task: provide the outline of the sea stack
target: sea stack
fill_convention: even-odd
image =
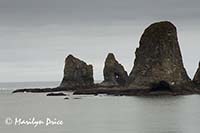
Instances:
[[[62,87],[68,89],[75,89],[79,88],[90,87],[94,84],[93,73],[93,67],[92,65],[88,65],[83,61],[78,59],[71,55],[70,55],[65,59],[64,76],[62,82],[61,81],[60,87]]]
[[[127,83],[128,77],[128,75],[123,66],[116,60],[114,55],[113,53],[109,53],[105,61],[105,64],[103,72],[104,77],[104,81],[100,84],[103,86],[123,86]]]
[[[137,48],[135,53],[136,57],[134,64],[134,66],[129,76],[129,79],[128,84],[129,88],[142,89],[148,89],[152,87],[152,84],[160,84],[160,82],[164,82],[174,86],[176,85],[180,85],[186,83],[188,83],[190,80],[183,65],[182,57],[178,41],[177,32],[176,28],[172,23],[167,21],[162,21],[164,22],[159,22],[152,24],[146,29],[145,30],[141,38],[139,44],[140,42],[139,48]]]
[[[196,84],[200,84],[200,63],[199,61],[199,66],[197,70],[193,79],[193,82]]]

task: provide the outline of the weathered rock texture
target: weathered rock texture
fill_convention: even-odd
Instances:
[[[196,72],[194,77],[193,82],[197,84],[200,84],[200,63],[199,61],[199,66]]]
[[[94,84],[93,73],[93,69],[92,65],[88,65],[84,62],[76,58],[71,55],[70,55],[66,58],[65,62],[64,75],[64,77],[61,83],[60,87],[70,88],[77,87],[85,87],[92,86]]]
[[[179,85],[183,83],[187,83],[190,80],[183,65],[183,63],[179,45],[177,35],[177,31],[175,26],[171,23],[167,21],[163,21],[165,22],[161,22],[155,23],[149,26],[144,32],[141,38],[139,48],[137,48],[135,53],[136,57],[134,64],[134,66],[129,76],[129,82],[128,84],[130,88],[139,88],[143,89],[148,88],[153,84],[158,83],[161,81],[165,81],[166,82],[170,85]]]
[[[118,62],[115,58],[114,54],[110,53],[109,53],[105,61],[105,64],[103,72],[104,77],[104,81],[100,84],[106,86],[119,86],[117,85],[123,86],[125,85],[128,79],[128,75],[123,66],[120,64]]]

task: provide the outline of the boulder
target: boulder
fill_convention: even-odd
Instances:
[[[183,65],[182,57],[178,41],[176,28],[172,23],[167,21],[162,21],[164,22],[159,22],[152,24],[146,29],[145,30],[140,40],[140,43],[139,48],[137,48],[135,53],[136,57],[134,64],[134,66],[129,76],[128,84],[129,88],[135,88],[146,89],[150,88],[153,84],[155,85],[156,83],[160,84],[160,81],[167,83],[165,84],[174,85],[172,86],[188,83],[190,80]]]
[[[109,53],[105,61],[105,64],[103,72],[104,77],[104,81],[101,84],[101,85],[106,86],[124,86],[126,83],[128,79],[128,75],[124,68],[115,58],[114,54],[110,53]]]
[[[200,63],[199,61],[199,66],[197,70],[193,79],[193,82],[196,84],[200,84]]]
[[[93,73],[93,66],[91,65],[87,65],[85,62],[78,59],[71,55],[70,55],[66,58],[65,63],[64,72],[64,76],[62,81],[60,85],[60,87],[68,88],[72,89],[88,87],[92,86],[94,84]]]

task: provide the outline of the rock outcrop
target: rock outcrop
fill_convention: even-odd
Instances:
[[[197,70],[193,79],[193,81],[195,84],[199,84],[200,86],[200,63],[199,61],[199,66]]]
[[[146,29],[145,30],[140,40],[140,44],[139,48],[137,48],[135,53],[136,57],[134,64],[134,66],[129,76],[128,86],[131,88],[148,89],[146,88],[152,87],[152,84],[160,83],[160,81],[164,81],[170,85],[174,85],[172,86],[183,84],[189,82],[190,80],[183,65],[182,56],[181,54],[177,36],[177,32],[176,28],[172,23],[167,21],[165,21],[161,22],[155,23],[151,25]]]
[[[151,96],[172,95],[174,96],[179,95],[200,94],[200,64],[192,82],[188,76],[184,67],[178,41],[176,27],[171,23],[167,21],[152,24],[145,30],[141,38],[139,48],[137,48],[135,53],[136,57],[133,68],[129,76],[122,65],[118,63],[113,54],[108,54],[105,62],[105,66],[103,71],[104,77],[104,81],[99,84],[94,84],[93,74],[93,70],[92,65],[88,65],[84,62],[70,55],[65,59],[64,77],[62,81],[60,86],[55,88],[37,88],[18,89],[12,92],[14,93],[23,92],[40,93],[53,92],[46,95],[53,96],[66,95],[58,92],[73,90],[73,94],[77,95],[90,94],[95,95],[102,94],[115,95],[119,96],[123,95],[132,96]],[[64,99],[71,99],[71,97],[67,97]],[[75,99],[80,99],[78,98],[72,98]]]
[[[120,64],[118,62],[115,58],[114,54],[110,53],[109,53],[105,61],[105,64],[103,72],[104,77],[104,81],[100,84],[103,86],[123,86],[127,83],[128,77],[128,75],[123,66]]]
[[[93,73],[93,69],[92,65],[88,65],[84,62],[76,58],[71,55],[70,55],[66,58],[65,63],[64,72],[64,76],[62,81],[60,85],[60,87],[68,88],[72,89],[76,89],[76,87],[82,87],[80,88],[88,87],[92,86],[94,84]]]

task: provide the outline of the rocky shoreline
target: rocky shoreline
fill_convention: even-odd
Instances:
[[[190,79],[183,64],[181,52],[178,40],[176,27],[170,22],[166,21],[163,21],[152,24],[144,30],[144,32],[141,37],[138,48],[136,48],[134,65],[132,70],[129,75],[127,73],[123,66],[117,61],[113,53],[109,53],[105,61],[105,65],[103,70],[104,80],[102,83],[96,84],[94,83],[93,72],[93,66],[77,58],[72,55],[67,56],[65,60],[64,74],[63,79],[59,87],[53,88],[38,88],[18,89],[12,92],[15,93],[21,92],[42,93],[50,92],[69,91],[73,91],[77,95],[94,95],[103,94],[120,96],[122,95],[131,96],[170,95],[174,96],[179,95],[200,94],[200,64],[193,80]]]

